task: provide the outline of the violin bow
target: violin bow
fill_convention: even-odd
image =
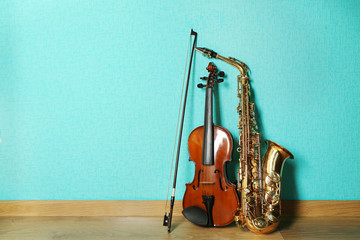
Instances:
[[[183,106],[181,120],[180,126],[178,143],[177,150],[175,166],[174,175],[173,186],[171,198],[170,208],[169,215],[165,211],[163,225],[168,227],[168,233],[172,232],[171,231],[171,227],[173,211],[175,199],[175,193],[177,176],[179,159],[181,143],[182,134],[184,118],[185,114],[186,104],[190,75],[194,51],[197,37],[197,32],[193,31],[193,29],[191,29],[190,38],[194,35],[194,39],[191,54],[189,66],[188,70],[187,81],[185,91],[184,101]]]

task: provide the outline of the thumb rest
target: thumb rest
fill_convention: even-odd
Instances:
[[[256,233],[271,233],[277,228],[281,214],[281,177],[283,164],[287,158],[294,159],[293,155],[283,147],[269,140],[266,140],[267,146],[267,151],[261,160],[260,147],[260,141],[261,137],[256,122],[254,110],[254,103],[250,101],[250,84],[249,69],[246,64],[234,58],[226,58],[209,49],[203,48],[194,48],[210,58],[217,58],[237,68],[240,72],[237,78],[238,82],[238,90],[239,104],[237,108],[239,115],[239,121],[238,125],[239,131],[239,146],[237,150],[240,156],[239,163],[237,189],[240,200],[240,204],[234,212],[234,219],[237,224],[247,228]]]

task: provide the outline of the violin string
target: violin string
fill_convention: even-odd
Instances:
[[[186,60],[184,72],[182,87],[181,92],[180,102],[178,112],[178,116],[176,130],[175,139],[173,149],[173,150],[170,173],[168,185],[167,196],[166,198],[165,213],[168,206],[169,196],[171,181],[171,175],[172,177],[174,159],[176,146],[178,135],[178,129],[180,117],[180,113],[181,109],[183,96],[184,90],[184,86],[186,74],[186,70],[188,61],[189,52],[191,41],[191,35],[190,35],[187,52],[186,56]]]
[[[206,166],[202,163],[206,160],[204,159],[203,158],[201,163],[202,174],[201,181],[204,184],[201,184],[202,188],[202,195],[208,195],[208,188],[206,172],[208,172],[205,170]],[[206,88],[205,107],[207,103],[207,94],[208,84],[210,80],[211,76],[209,74],[209,77]],[[205,140],[203,136],[203,139],[202,154],[202,158],[204,157],[204,152],[203,154],[204,148]],[[204,136],[205,130],[205,124],[203,127],[204,132],[203,135]],[[206,108],[205,111],[206,113]]]
[[[206,168],[208,167],[204,165],[202,165],[204,169],[203,171],[205,173],[203,174],[204,178],[203,180],[204,186],[204,192],[206,192],[202,195],[209,195],[209,187],[207,183],[207,177],[206,173],[208,171],[206,171],[207,169],[205,171],[205,167]],[[209,83],[210,80],[211,82],[211,75],[209,75],[209,77],[208,81],[206,85],[206,94],[207,96],[207,91]],[[205,138],[204,140],[203,138],[203,152],[204,150]],[[207,97],[206,95],[205,102],[205,107],[207,103]],[[205,108],[205,113],[206,111],[206,106]],[[204,132],[205,130],[205,125],[204,127]],[[205,162],[205,159],[201,159],[204,160]],[[211,97],[210,95],[209,97]],[[204,157],[204,154],[203,155]]]
[[[203,159],[204,155],[204,148],[205,140],[203,136],[203,143],[201,153],[201,171],[198,173],[201,174],[200,182],[199,183],[199,187],[201,187],[201,191],[202,195],[206,195],[206,184],[204,184],[205,180],[206,170],[205,172],[205,167],[203,163],[205,159]],[[205,129],[205,125],[203,128],[204,131],[202,135],[204,136]],[[205,99],[205,103],[206,105],[206,101]]]
[[[213,112],[213,96],[214,86],[214,82],[216,78],[216,68],[215,68],[211,75],[211,79],[210,86],[212,88],[211,93],[211,112]],[[214,133],[214,129],[213,118],[211,123],[212,131],[212,143],[213,143],[211,147],[214,149],[212,151],[214,155],[211,157],[213,157],[214,165],[215,167],[215,162],[214,145],[214,138],[215,140]],[[214,187],[212,183],[210,183],[210,179],[208,179],[209,184],[207,190],[208,191],[207,195],[214,195],[213,192]],[[210,167],[212,166],[207,166]]]
[[[209,75],[210,80],[209,84],[211,88],[211,96],[209,96],[211,99],[211,105],[210,103],[211,110],[209,111],[213,112],[213,87],[214,75],[215,71],[213,72],[212,70],[211,75]],[[206,184],[206,195],[213,195],[212,192],[213,186],[211,182],[210,181],[211,179],[208,174],[206,177],[206,182],[209,184]],[[214,134],[213,121],[212,119],[211,125],[213,134]],[[209,172],[212,166],[211,165],[207,165],[206,168],[210,168],[208,170]],[[210,147],[214,148],[214,141],[212,139],[212,143],[213,143]],[[214,135],[212,135],[212,136],[214,140]],[[215,157],[213,156],[212,156],[213,158]]]

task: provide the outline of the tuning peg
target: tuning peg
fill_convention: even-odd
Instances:
[[[224,81],[224,79],[219,79],[215,81],[218,83],[220,83]]]
[[[196,86],[199,88],[202,88],[207,86],[205,85],[200,83]]]
[[[226,74],[222,71],[220,71],[217,75],[221,77],[224,77],[225,75]]]
[[[201,80],[207,80],[209,78],[207,77],[200,77]]]

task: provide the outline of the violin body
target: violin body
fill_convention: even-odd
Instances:
[[[201,207],[204,211],[207,211],[206,206],[203,202],[203,195],[214,196],[214,199],[212,208],[213,226],[224,226],[230,224],[234,219],[233,211],[238,207],[238,198],[236,192],[235,185],[227,182],[225,170],[225,163],[231,161],[232,147],[233,149],[232,136],[228,130],[220,126],[213,125],[214,131],[214,165],[203,165],[202,162],[203,138],[204,134],[204,126],[198,127],[192,131],[188,139],[188,148],[190,157],[189,161],[193,161],[195,164],[195,175],[193,181],[190,183],[186,184],[186,190],[183,199],[183,209],[193,206]]]
[[[229,131],[222,127],[213,124],[213,111],[212,107],[213,87],[214,83],[221,83],[223,79],[217,80],[217,76],[224,76],[223,72],[217,73],[217,67],[210,62],[207,69],[210,72],[209,77],[200,78],[207,81],[206,90],[204,125],[197,128],[192,131],[188,139],[188,147],[190,158],[195,164],[195,172],[193,182],[186,184],[186,190],[183,199],[183,214],[189,221],[198,225],[211,227],[216,226],[224,226],[231,223],[234,219],[234,210],[236,210],[239,204],[237,194],[234,185],[227,182],[225,167],[226,162],[231,161],[232,147],[233,149],[232,137]],[[199,83],[198,87],[202,88],[206,86]]]

